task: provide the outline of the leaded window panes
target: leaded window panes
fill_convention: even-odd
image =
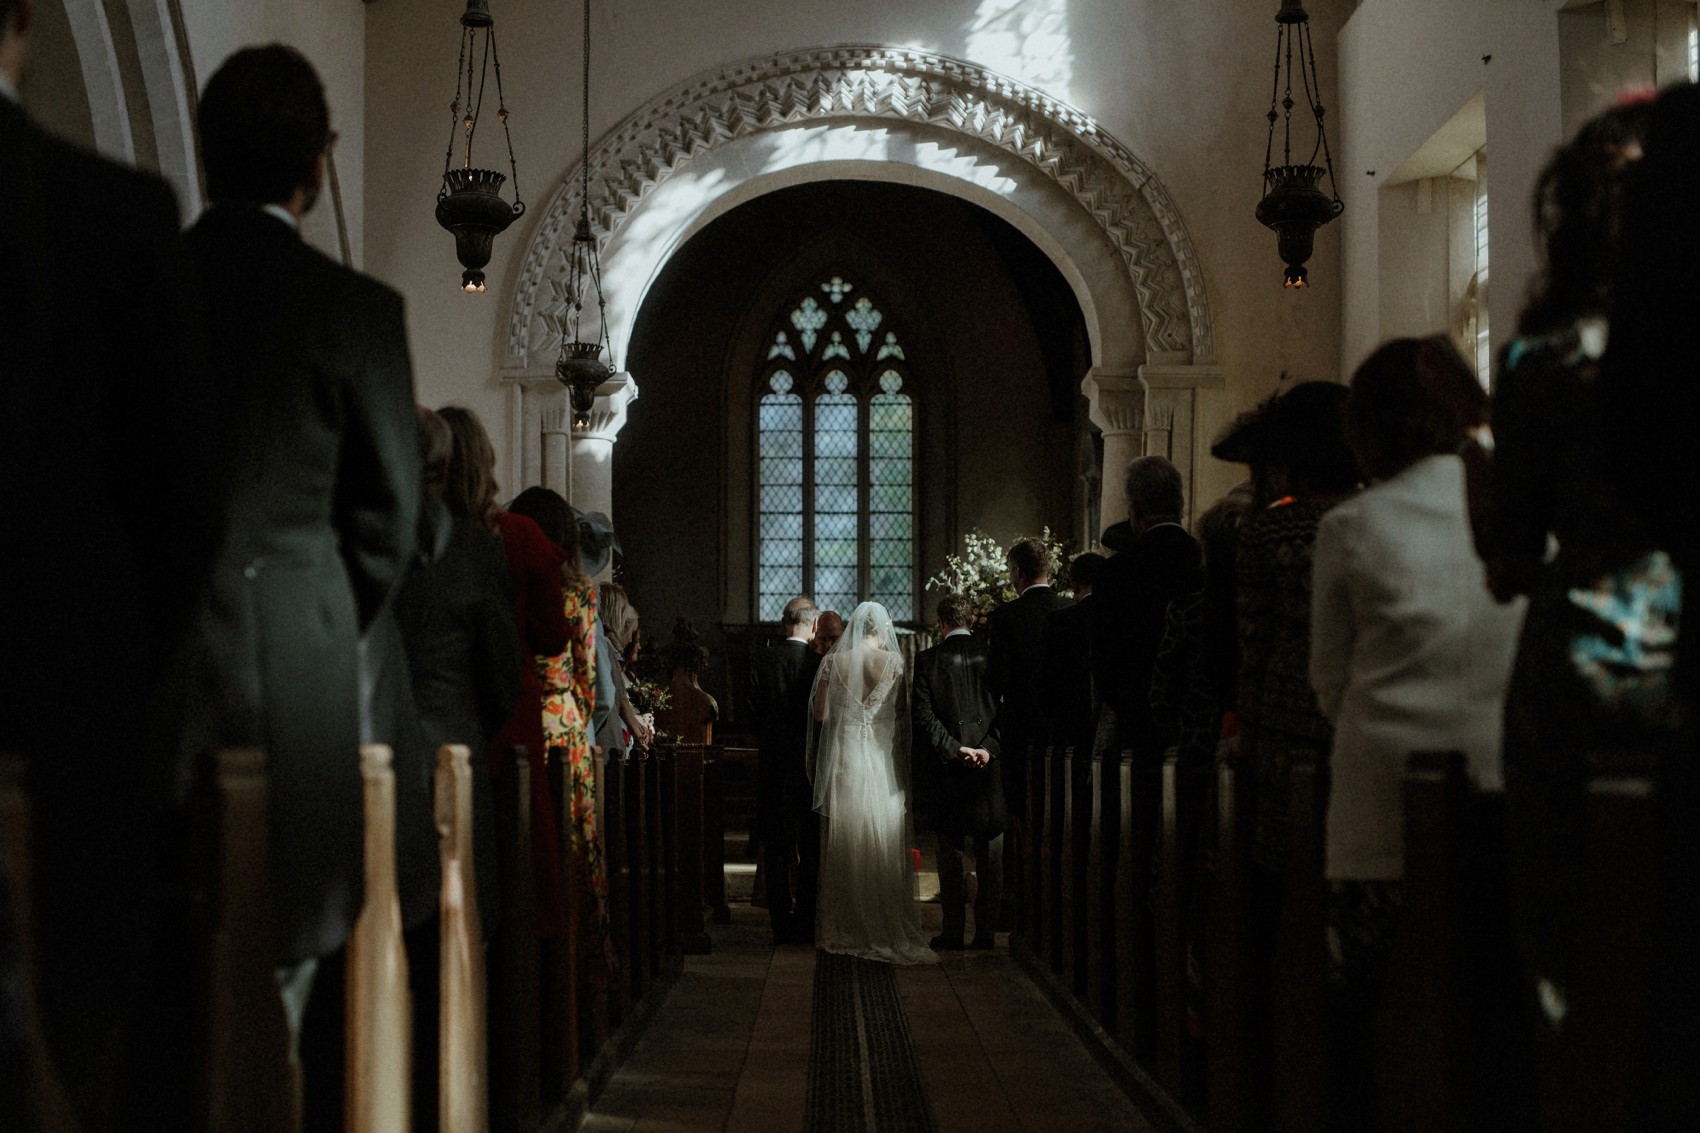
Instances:
[[[841,275],[831,275],[781,314],[769,340],[757,411],[759,524],[756,585],[759,617],[776,621],[790,597],[809,593],[821,607],[847,615],[859,601],[873,599],[887,606],[895,620],[915,618],[915,394],[900,336],[875,300]]]

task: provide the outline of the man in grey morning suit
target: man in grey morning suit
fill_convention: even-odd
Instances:
[[[997,708],[987,682],[988,647],[967,630],[974,614],[968,598],[952,594],[938,604],[939,628],[944,640],[916,657],[912,690],[912,710],[918,775],[933,780],[933,821],[938,837],[938,867],[944,931],[930,943],[934,949],[958,949],[964,947],[965,928],[963,848],[964,838],[973,838],[978,877],[973,948],[992,948],[998,918],[1002,875],[1003,827],[1007,818],[997,757],[1001,750],[995,721]]]

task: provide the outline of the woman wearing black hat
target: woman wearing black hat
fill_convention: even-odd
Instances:
[[[1256,775],[1252,938],[1255,964],[1272,964],[1288,856],[1292,769],[1300,765],[1325,767],[1333,730],[1318,706],[1309,682],[1311,565],[1318,525],[1329,510],[1356,491],[1360,476],[1342,426],[1346,388],[1334,382],[1311,381],[1296,385],[1266,404],[1234,434],[1235,455],[1256,467],[1273,500],[1247,517],[1241,525],[1237,553],[1240,665],[1235,697],[1243,747]],[[1254,1007],[1253,1032],[1265,1049],[1253,1054],[1252,1065],[1274,1070],[1268,1000]],[[1255,1084],[1260,1106],[1268,1104],[1271,1078]]]

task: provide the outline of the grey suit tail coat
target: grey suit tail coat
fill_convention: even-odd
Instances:
[[[185,237],[211,346],[223,367],[206,395],[219,406],[220,513],[226,527],[190,653],[196,674],[178,781],[186,782],[192,759],[214,745],[257,745],[266,751],[271,804],[270,867],[277,959],[285,964],[332,952],[348,935],[362,901],[362,819],[357,644],[413,558],[422,487],[411,374],[399,295],[309,248],[288,224],[256,208],[218,207],[206,214]]]

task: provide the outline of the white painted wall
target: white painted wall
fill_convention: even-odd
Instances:
[[[1122,0],[875,0],[859,4],[798,4],[767,0],[718,0],[713,4],[660,0],[595,1],[593,11],[592,141],[639,105],[676,82],[753,57],[823,45],[851,43],[915,46],[951,54],[1022,79],[1080,107],[1147,163],[1165,183],[1199,252],[1216,319],[1218,360],[1227,373],[1227,390],[1202,394],[1201,432],[1206,440],[1236,412],[1265,394],[1283,369],[1314,377],[1338,377],[1338,224],[1319,235],[1308,292],[1283,291],[1273,235],[1256,222],[1277,5],[1225,0],[1130,4]],[[536,211],[498,238],[485,296],[461,294],[451,240],[431,216],[446,141],[461,2],[412,3],[382,0],[367,7],[366,266],[406,293],[421,400],[434,405],[454,400],[477,409],[489,425],[505,468],[511,439],[506,392],[495,383],[517,260],[554,186],[575,160],[579,144],[581,19],[579,5],[533,0],[493,0],[522,188]],[[1318,55],[1331,108],[1335,67],[1331,46],[1342,0],[1314,0]],[[1242,469],[1205,461],[1198,496],[1208,503],[1238,479]],[[493,148],[477,162],[505,162],[505,154]]]
[[[353,264],[363,266],[366,217],[366,129],[367,5],[350,0],[180,0],[197,85],[202,87],[223,60],[241,47],[276,42],[296,47],[312,62],[326,88],[332,127],[339,134],[335,156]],[[329,256],[340,258],[329,185],[303,226],[304,237]],[[392,2],[391,7],[420,7]]]
[[[1605,4],[1586,0],[1365,0],[1340,31],[1341,165],[1348,208],[1342,220],[1344,296],[1341,321],[1342,358],[1349,372],[1387,335],[1447,330],[1443,319],[1423,329],[1411,322],[1412,297],[1380,295],[1394,280],[1421,277],[1422,271],[1390,270],[1381,257],[1408,246],[1409,231],[1389,236],[1404,218],[1382,217],[1382,209],[1408,208],[1410,193],[1366,191],[1389,176],[1479,92],[1485,99],[1487,149],[1492,170],[1489,198],[1491,331],[1495,354],[1512,337],[1539,261],[1531,223],[1531,195],[1540,171],[1568,134],[1611,102],[1625,87],[1671,80],[1679,20],[1694,9],[1688,0],[1625,0],[1625,43],[1609,43]]]

